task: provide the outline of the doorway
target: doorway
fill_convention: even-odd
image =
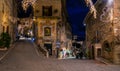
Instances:
[[[91,59],[95,59],[95,52],[94,54],[95,50],[95,48],[92,44],[91,53]]]
[[[48,51],[50,56],[51,54],[52,56],[52,44],[50,43],[45,43],[44,46]]]

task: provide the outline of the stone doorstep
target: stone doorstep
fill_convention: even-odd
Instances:
[[[99,61],[107,65],[113,64],[111,63],[109,63],[111,62],[106,59],[102,58],[96,58],[95,60]]]

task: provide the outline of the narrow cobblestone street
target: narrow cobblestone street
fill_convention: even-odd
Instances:
[[[120,71],[120,66],[118,65],[108,65],[101,63],[97,61],[91,60],[83,60],[71,59],[61,60],[54,58],[50,57],[52,58],[48,58],[44,57],[41,53],[38,57],[38,55],[34,46],[32,43],[33,42],[27,41],[21,41],[17,42],[15,46],[12,50],[0,63],[0,71]]]

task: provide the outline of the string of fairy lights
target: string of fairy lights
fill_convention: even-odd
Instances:
[[[96,18],[96,17],[97,13],[96,15],[97,12],[95,7],[92,1],[93,0],[85,0],[86,4],[90,9],[90,13],[93,13],[93,17]]]
[[[25,11],[26,11],[29,6],[32,5],[32,7],[37,0],[23,0],[22,2],[22,6]],[[85,0],[85,1],[87,5],[90,9],[90,12],[93,13],[94,18],[96,18],[96,10],[92,1],[93,0]]]
[[[22,0],[22,6],[25,11],[27,11],[27,10],[30,5],[33,6],[37,0]],[[87,5],[90,9],[90,12],[93,13],[95,19],[96,17],[96,10],[94,6],[92,1],[90,0],[85,0],[85,1]],[[14,23],[18,21],[19,19],[19,18],[11,16],[8,16],[7,13],[4,13],[3,17],[3,21],[4,23],[7,19]]]
[[[108,1],[105,6],[102,10],[102,14],[100,16],[100,21],[104,22],[105,23],[112,22],[113,20],[113,0],[108,0]]]
[[[113,0],[109,0],[105,7],[102,9],[103,14],[101,14],[100,19],[101,21],[106,23],[107,22],[112,21],[113,17],[113,13],[112,4],[110,3],[113,3]],[[95,19],[97,15],[97,11],[92,1],[93,0],[85,0],[86,4],[89,8],[90,9],[90,13],[92,13],[93,15]],[[22,0],[22,6],[25,11],[27,11],[27,10],[30,5],[33,6],[37,0]],[[18,21],[19,19],[19,18],[11,16],[8,16],[6,14],[6,12],[3,16],[3,22],[7,19],[11,20],[10,21],[14,23]],[[109,16],[108,15],[106,19],[106,14],[110,15]],[[7,17],[6,19],[6,15]]]
[[[37,0],[23,0],[22,2],[22,6],[25,11],[27,10],[27,8],[31,5],[32,7]]]
[[[103,13],[100,17],[101,21],[106,22],[108,22],[111,18],[112,20],[112,12],[113,12],[111,8],[110,6],[109,8],[109,4],[112,3],[113,0],[109,0],[109,1],[105,8],[103,8],[102,12],[103,10]],[[90,13],[92,13],[94,17],[94,19],[95,17],[96,19],[97,11],[92,1],[93,0],[85,0],[86,4],[89,8],[90,9]],[[30,5],[33,6],[37,0],[22,0],[21,3],[22,1],[22,6],[25,11],[27,11],[27,10]],[[20,19],[19,18],[11,16],[7,16],[7,20],[8,19],[12,22],[16,22]],[[111,16],[108,16],[108,18],[104,20],[105,14],[109,14]],[[104,9],[106,9],[107,8],[106,12],[104,14]],[[7,14],[3,15],[6,19],[6,15]],[[3,21],[4,21],[4,20],[3,19]]]

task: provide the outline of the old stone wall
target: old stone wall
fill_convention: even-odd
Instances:
[[[120,64],[120,3],[119,5],[120,1],[120,0],[109,0],[111,1],[107,0],[106,1],[104,0],[98,0],[96,4],[95,5],[95,6],[97,10],[97,18],[95,19],[91,13],[88,13],[87,17],[86,17],[85,21],[87,25],[86,28],[86,32],[87,42],[90,42],[91,44],[100,43],[102,46],[102,57],[103,57],[109,60],[110,61],[114,62],[112,63]]]
[[[3,5],[2,7],[3,0],[0,0],[0,34],[1,34],[3,30],[2,29],[2,18],[3,12],[2,14],[3,7],[2,9]]]
[[[95,18],[92,16],[94,15],[89,12],[85,20],[87,25],[86,26],[86,37],[88,38],[86,38],[88,42],[92,43],[90,44],[100,43],[102,46],[102,57],[106,58],[107,59],[112,60],[113,58],[113,52],[112,47],[113,49],[112,45],[113,46],[112,42],[113,44],[113,36],[114,38],[113,29],[113,24],[111,18],[112,18],[111,16],[113,13],[112,8],[113,10],[113,6],[111,2],[111,5],[107,5],[108,0],[104,1],[105,0],[98,0],[95,5],[95,6],[97,10],[97,18]]]
[[[114,58],[114,63],[119,64],[120,64],[120,3],[119,5],[120,0],[114,0],[114,21],[113,19],[114,27],[114,37],[115,35],[114,40],[115,44],[114,51],[114,56],[113,54]]]
[[[0,35],[2,32],[6,32],[7,31],[10,35],[12,39],[14,34],[15,35],[13,31],[14,26],[13,28],[13,22],[10,20],[13,19],[9,17],[16,17],[17,15],[17,11],[16,4],[15,0],[0,0]],[[4,26],[4,31],[3,29]],[[9,27],[8,29],[6,28]]]

